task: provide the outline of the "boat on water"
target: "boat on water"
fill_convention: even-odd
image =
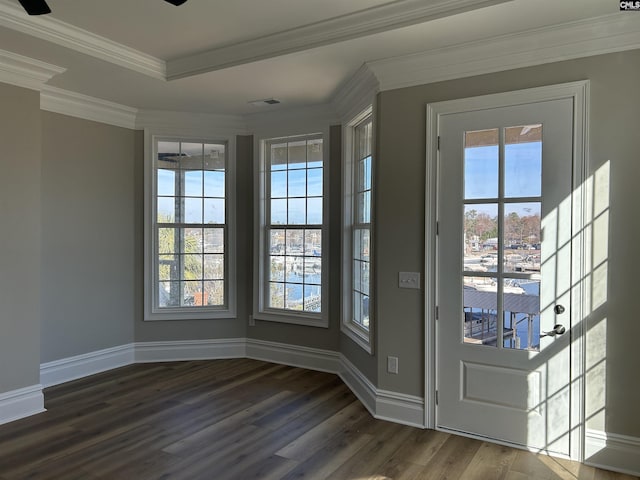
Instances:
[[[469,289],[481,292],[497,292],[498,286],[494,279],[483,277],[464,277],[464,290]],[[504,293],[517,294],[525,294],[526,292],[524,288],[514,280],[508,280],[504,282],[503,291]]]

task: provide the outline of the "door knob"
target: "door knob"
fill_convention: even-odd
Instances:
[[[541,337],[550,336],[562,335],[566,332],[566,328],[563,325],[559,324],[555,324],[557,325],[554,325],[553,329],[547,332],[542,332]]]
[[[561,314],[565,312],[565,307],[562,305],[559,304],[555,306],[554,309],[555,314]]]

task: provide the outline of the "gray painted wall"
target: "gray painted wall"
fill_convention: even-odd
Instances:
[[[134,309],[134,149],[135,131],[42,111],[42,296],[42,363],[130,343],[133,339]]]
[[[2,110],[0,117],[0,286],[0,393],[39,384],[40,344],[40,261],[41,257],[40,158],[41,146],[39,92],[0,84],[0,103]]]
[[[420,271],[424,277],[424,261],[425,109],[426,103],[587,79],[591,81],[589,174],[598,173],[602,185],[602,166],[610,161],[610,199],[600,198],[608,207],[608,223],[605,215],[599,218],[598,261],[605,261],[593,277],[594,295],[601,299],[588,321],[588,350],[587,401],[588,427],[637,437],[640,430],[640,416],[637,411],[637,400],[640,396],[640,383],[638,379],[640,324],[637,320],[637,273],[640,269],[640,257],[636,249],[640,233],[640,216],[636,207],[640,169],[637,134],[640,129],[640,51],[635,50],[414,87],[384,92],[379,96],[379,124],[377,176],[377,270],[378,318],[378,388],[415,395],[423,395],[424,359],[423,340],[424,326],[423,292],[397,289],[398,271]],[[386,374],[386,355],[397,355],[399,359],[399,375]]]

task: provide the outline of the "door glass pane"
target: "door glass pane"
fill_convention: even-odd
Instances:
[[[496,346],[500,348],[538,351],[540,340],[540,284],[541,206],[542,124],[504,127],[504,138],[499,138],[498,129],[465,132],[463,245],[464,271],[464,343]],[[509,200],[524,197],[536,201],[520,202]],[[500,158],[500,141],[504,141],[504,156]],[[492,199],[483,204],[477,200]]]
[[[465,132],[464,165],[464,199],[498,198],[499,164],[499,133],[498,129],[485,130]]]
[[[463,244],[464,272],[478,272],[497,271],[498,227],[498,203],[491,204],[473,204],[464,206],[464,240]]]
[[[541,202],[530,202],[526,203],[506,203],[504,209],[504,221],[503,230],[505,250],[504,249],[505,272],[539,272],[540,268],[541,208]]]
[[[497,338],[497,278],[464,276],[463,293],[464,325],[464,342],[472,344],[483,345],[496,346]]]
[[[536,125],[517,126],[505,128],[505,161],[504,172],[505,178],[505,198],[541,196],[542,170],[542,124],[534,124]]]
[[[513,279],[507,278],[503,280],[503,293],[504,329],[503,344],[504,348],[538,351],[540,342],[540,281],[534,275],[532,279]]]

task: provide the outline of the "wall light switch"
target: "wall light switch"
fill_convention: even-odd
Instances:
[[[399,272],[399,288],[420,289],[420,272]]]

